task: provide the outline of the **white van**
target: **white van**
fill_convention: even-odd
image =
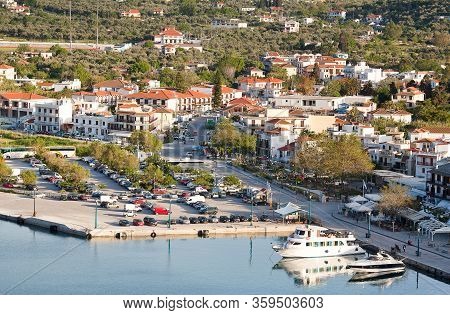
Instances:
[[[193,195],[195,196],[191,196],[186,200],[186,204],[192,204],[198,202],[205,202],[206,200],[204,196],[198,195]]]

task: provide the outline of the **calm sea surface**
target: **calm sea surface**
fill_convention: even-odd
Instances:
[[[268,294],[450,294],[450,286],[409,269],[401,277],[365,282],[349,282],[353,276],[344,269],[348,258],[309,259],[280,261],[278,255],[272,254],[271,243],[280,241],[275,238],[228,238],[220,239],[132,240],[86,241],[70,237],[54,235],[0,220],[0,294]]]

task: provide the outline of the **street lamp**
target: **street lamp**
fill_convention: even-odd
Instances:
[[[312,196],[310,193],[308,197],[309,201],[308,214],[308,225],[310,225],[311,221],[311,202]]]
[[[35,186],[33,189],[33,217],[36,217],[36,192],[37,188]]]
[[[253,192],[251,192],[251,208],[250,223],[251,221],[250,226],[253,226],[253,205],[254,199]]]
[[[366,238],[370,238],[371,236],[371,223],[370,216],[371,218],[371,214],[370,210],[367,214],[368,218],[368,231],[366,235]]]
[[[95,203],[96,203],[95,214],[95,229],[97,229],[98,225],[98,202],[100,201],[96,200]]]
[[[168,227],[170,230],[171,226],[171,213],[172,199],[170,199],[169,208],[169,212],[168,223]]]
[[[421,232],[420,226],[417,230],[418,234],[417,241],[417,248],[416,255],[419,256],[420,256],[420,230]]]

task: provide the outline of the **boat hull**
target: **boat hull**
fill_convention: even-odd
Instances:
[[[404,272],[405,270],[405,266],[394,267],[390,268],[374,268],[368,269],[366,268],[353,266],[349,265],[348,268],[356,273],[372,274],[381,273],[389,273]]]
[[[349,281],[350,282],[365,282],[381,280],[386,279],[392,279],[401,277],[405,272],[405,270],[401,270],[403,271],[387,271],[375,273],[355,273],[353,276]]]
[[[276,252],[284,258],[304,258],[327,257],[343,256],[354,255],[358,255],[365,254],[365,250],[356,245],[354,246],[348,246],[336,248],[326,248],[328,249],[320,248],[309,248],[308,250],[304,250],[304,248],[285,248],[280,246],[278,247],[272,247]]]

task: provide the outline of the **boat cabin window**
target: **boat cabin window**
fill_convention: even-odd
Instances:
[[[308,233],[308,237],[311,237],[311,231],[309,229]]]
[[[353,241],[349,241],[348,240],[347,245],[351,246],[355,245],[355,242]]]
[[[319,242],[314,242],[314,247],[319,247]]]
[[[327,246],[333,246],[333,242],[331,241],[327,241]]]
[[[342,246],[345,244],[341,241],[339,241],[339,245]]]
[[[307,241],[306,246],[311,246],[311,242],[308,242]]]
[[[298,230],[297,229],[296,234],[301,236],[305,235],[305,231],[303,230]]]
[[[320,242],[320,246],[323,247],[325,246],[325,242]]]
[[[339,244],[338,240],[337,242],[336,240],[334,243],[334,246],[338,246]]]

